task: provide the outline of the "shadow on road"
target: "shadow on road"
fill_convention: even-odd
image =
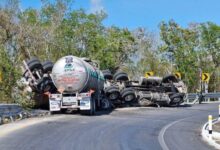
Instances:
[[[187,107],[192,107],[192,105],[188,104],[182,104],[184,105],[174,106],[169,106],[167,107],[172,107],[170,108],[175,107],[175,108],[178,107],[176,108],[180,107],[184,107],[182,108]]]

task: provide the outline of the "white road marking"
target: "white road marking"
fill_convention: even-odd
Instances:
[[[164,136],[165,133],[168,128],[169,130],[169,128],[177,123],[189,118],[192,118],[190,117],[185,117],[187,118],[183,118],[170,123],[171,124],[168,124],[162,128],[160,132],[158,137],[159,143],[163,150],[169,150],[169,149],[165,141]]]

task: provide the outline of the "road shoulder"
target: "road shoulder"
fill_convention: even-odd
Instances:
[[[214,119],[213,121],[213,125],[212,138],[210,138],[208,127],[208,122],[205,123],[202,128],[201,132],[203,140],[209,144],[210,145],[216,148],[216,149],[220,149],[220,133],[216,131],[220,131],[217,129],[220,129],[220,119],[218,118],[219,119]]]
[[[29,119],[22,120],[8,124],[1,125],[0,128],[0,137],[6,136],[6,135],[11,133],[17,130],[23,129],[29,126],[50,121],[52,121],[56,120],[60,118],[61,118],[65,117],[63,115],[61,116],[56,116],[44,117],[28,118]]]

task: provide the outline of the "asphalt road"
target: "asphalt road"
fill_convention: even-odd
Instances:
[[[29,120],[18,122],[21,124],[23,123],[25,127],[10,131],[10,127],[7,125],[0,127],[0,150],[159,150],[163,149],[170,150],[209,150],[214,149],[206,144],[202,139],[200,133],[202,125],[207,121],[207,117],[210,113],[216,117],[218,116],[218,104],[203,104],[199,105],[194,105],[191,107],[167,108],[124,108],[115,110],[107,114],[100,113],[93,117],[76,115],[75,114],[69,115],[56,115],[52,117],[53,119],[41,121],[40,118],[37,123],[28,124]],[[10,126],[16,126],[16,122]],[[5,131],[5,134],[1,134],[1,131]]]

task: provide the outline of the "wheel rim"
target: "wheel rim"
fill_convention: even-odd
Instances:
[[[134,99],[134,95],[132,94],[128,94],[130,95],[125,96],[124,100],[125,98],[125,102],[126,100],[128,102],[133,100]]]
[[[116,93],[112,93],[109,95],[109,99],[114,100],[118,98],[118,94]]]

